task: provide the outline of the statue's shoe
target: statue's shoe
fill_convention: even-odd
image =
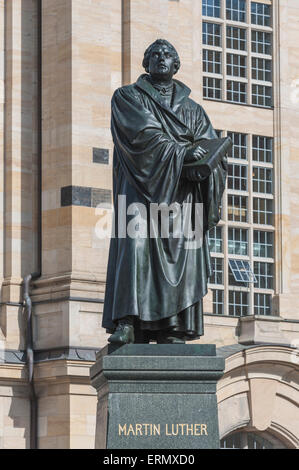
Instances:
[[[182,339],[178,337],[170,335],[172,334],[170,333],[163,333],[163,331],[157,335],[157,344],[185,344],[185,341]]]
[[[171,344],[185,344],[185,341],[180,338],[169,336],[165,339],[169,340],[167,342]]]
[[[125,344],[134,343],[135,338],[134,337],[134,329],[133,325],[122,323],[120,323],[117,327],[114,333],[108,338],[108,342],[112,343]]]

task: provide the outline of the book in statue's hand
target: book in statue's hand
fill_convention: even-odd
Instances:
[[[222,161],[224,168],[226,167],[226,163],[223,159],[228,151],[232,146],[232,141],[230,137],[224,137],[226,138],[207,139],[199,141],[198,145],[208,152],[201,159],[195,160],[192,162],[184,163],[182,171],[182,176],[188,180],[198,182],[202,181],[210,175],[212,171],[216,168],[218,164]]]

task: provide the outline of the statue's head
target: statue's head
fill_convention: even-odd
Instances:
[[[145,52],[142,64],[146,71],[148,73],[157,80],[166,80],[171,79],[174,74],[176,74],[180,67],[180,61],[179,56],[176,50],[173,45],[166,40],[162,39],[158,39],[148,47]]]

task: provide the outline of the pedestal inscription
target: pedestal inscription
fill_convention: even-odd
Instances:
[[[96,436],[96,448],[119,449],[170,449],[219,448],[219,442],[216,390],[216,383],[223,374],[224,360],[216,356],[215,345],[184,345],[129,344],[116,349],[108,346],[98,353],[96,363],[91,370],[91,380],[98,393],[98,402]]]

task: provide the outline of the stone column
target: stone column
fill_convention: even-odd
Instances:
[[[95,447],[111,449],[199,449],[219,447],[218,417],[216,391],[216,384],[223,374],[224,366],[223,358],[216,357],[215,345],[182,344],[178,345],[134,344],[116,348],[110,345],[105,347],[98,353],[96,363],[91,369],[91,381],[98,394],[96,437]]]

